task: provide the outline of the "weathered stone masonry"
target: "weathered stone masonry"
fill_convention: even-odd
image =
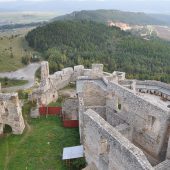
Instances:
[[[70,111],[65,110],[66,115],[68,117],[72,119],[77,116],[69,117],[78,110],[79,124],[80,140],[84,147],[85,151],[85,156],[88,164],[100,170],[123,170],[127,169],[134,170],[150,170],[154,169],[159,170],[165,170],[169,168],[170,162],[170,90],[170,85],[155,81],[145,81],[129,80],[125,79],[125,73],[121,72],[117,72],[109,73],[103,72],[103,64],[93,64],[91,69],[84,69],[84,66],[76,66],[74,68],[66,68],[49,76],[48,63],[43,61],[42,66],[42,78],[40,88],[32,94],[31,98],[35,100],[40,104],[47,104],[57,98],[58,96],[57,90],[61,89],[69,84],[69,82],[76,81],[77,99],[69,99],[70,101],[65,101],[65,109],[73,103],[74,108],[70,109]],[[78,106],[76,107],[76,102]]]
[[[7,94],[0,93],[0,134],[4,133],[3,132],[3,128],[5,124],[9,125],[12,129],[12,133],[15,134],[22,134],[25,127],[24,121],[22,116],[22,112],[20,104],[17,93]]]

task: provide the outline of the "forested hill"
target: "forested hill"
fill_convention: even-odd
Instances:
[[[154,14],[147,14],[139,12],[128,12],[116,10],[84,10],[82,11],[74,12],[70,14],[68,14],[54,18],[52,21],[67,20],[84,20],[93,21],[101,23],[107,23],[109,19],[110,20],[117,22],[123,22],[131,24],[140,25],[170,25],[170,15]]]
[[[73,66],[78,64],[82,64],[86,66],[86,67],[90,67],[92,63],[103,63],[106,71],[110,71],[111,72],[115,70],[128,72],[128,78],[147,79],[153,79],[160,80],[166,82],[170,82],[170,43],[159,40],[152,40],[148,41],[135,37],[128,33],[122,31],[117,28],[111,27],[113,28],[108,27],[103,24],[96,23],[88,21],[58,21],[49,24],[45,26],[37,28],[30,32],[26,37],[26,38],[29,43],[29,45],[42,53],[46,60],[48,60],[50,64],[50,71],[53,72],[67,66]]]

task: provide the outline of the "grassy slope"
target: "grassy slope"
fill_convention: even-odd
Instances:
[[[25,84],[29,82],[26,80],[21,80],[9,79],[5,80],[4,78],[0,78],[1,86],[4,88],[15,86],[20,86]]]
[[[48,170],[46,169],[55,170],[65,170],[67,169],[61,160],[62,152],[63,147],[79,145],[79,136],[78,129],[69,129],[63,128],[60,119],[56,117],[47,117],[49,118],[42,117],[38,119],[32,119],[27,116],[29,106],[27,105],[24,110],[25,119],[27,123],[27,127],[23,135],[19,136],[13,136],[15,135],[5,137],[0,139],[0,169],[11,170],[22,170],[26,169],[31,170]]]
[[[17,70],[19,68],[23,67],[23,65],[21,62],[21,60],[22,56],[26,55],[30,55],[29,51],[33,52],[32,51],[31,48],[29,48],[26,41],[25,40],[24,36],[27,32],[27,30],[21,31],[21,32],[18,30],[17,34],[21,33],[22,35],[15,37],[12,39],[4,34],[0,35],[0,72],[11,71]],[[11,56],[11,52],[12,50],[13,57]],[[12,47],[11,49],[9,48]],[[27,51],[24,50],[26,49]]]

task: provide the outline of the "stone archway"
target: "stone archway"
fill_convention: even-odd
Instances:
[[[12,127],[10,125],[6,124],[3,126],[3,133],[6,134],[12,133]]]
[[[3,134],[5,124],[11,127],[12,129],[12,133],[15,134],[22,134],[23,131],[25,127],[24,120],[22,115],[22,111],[20,103],[18,98],[18,94],[17,93],[14,93],[10,94],[1,94],[0,97],[0,134]]]

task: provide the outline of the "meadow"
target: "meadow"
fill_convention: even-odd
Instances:
[[[31,30],[33,28],[21,28],[23,29],[10,30],[4,32],[0,32],[0,72],[13,71],[25,66],[22,63],[22,57],[25,56],[29,56],[31,57],[34,52],[28,45],[25,39],[25,34],[26,36],[27,32]]]

